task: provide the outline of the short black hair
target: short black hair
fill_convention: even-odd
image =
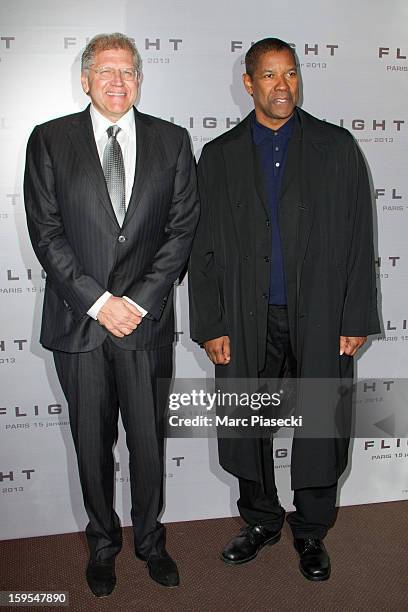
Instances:
[[[245,56],[245,65],[247,74],[252,77],[259,59],[261,55],[271,51],[278,52],[285,50],[288,50],[292,55],[296,64],[296,58],[294,50],[287,42],[277,38],[265,38],[254,43],[247,52]]]

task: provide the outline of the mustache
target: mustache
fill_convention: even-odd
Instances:
[[[271,98],[272,101],[278,100],[282,100],[293,101],[293,96],[289,94],[287,95],[275,95],[272,97]]]

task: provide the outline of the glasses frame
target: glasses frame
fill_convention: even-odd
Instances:
[[[105,66],[100,66],[96,68],[90,66],[90,70],[92,70],[98,75],[101,80],[107,81],[112,80],[115,76],[117,72],[119,72],[123,81],[132,81],[137,80],[138,76],[138,72],[136,68],[115,68],[111,66],[107,66],[103,65]],[[110,76],[106,77],[103,76],[101,72],[105,70],[106,71],[110,71]],[[130,72],[128,71],[132,70],[132,76],[127,76],[126,72]]]

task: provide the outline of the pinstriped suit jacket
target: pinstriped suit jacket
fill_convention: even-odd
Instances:
[[[111,204],[97,150],[88,106],[83,112],[53,120],[36,127],[28,141],[24,182],[24,194],[29,233],[34,250],[47,275],[40,342],[49,349],[70,352],[87,352],[102,344],[108,332],[87,314],[88,309],[107,290],[118,296],[126,295],[144,307],[149,313],[130,337],[112,339],[126,349],[152,349],[171,344],[174,338],[173,286],[188,258],[199,214],[194,161],[187,132],[182,128],[135,110],[137,144],[136,178],[122,229],[118,224]]]

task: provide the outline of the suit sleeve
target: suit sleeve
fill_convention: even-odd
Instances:
[[[132,300],[143,305],[147,313],[146,317],[159,320],[167,301],[170,290],[185,266],[188,259],[199,215],[195,164],[187,131],[183,129],[181,144],[178,155],[172,198],[168,214],[163,243],[157,251],[147,272],[126,291],[126,295]]]
[[[198,165],[198,182],[201,213],[190,260],[188,277],[189,283],[190,327],[190,334],[192,339],[200,344],[208,340],[228,335],[227,327],[221,303],[219,283],[216,270],[213,218],[211,211],[211,196],[208,189],[208,176],[207,157],[205,147]]]
[[[94,278],[84,273],[81,265],[71,247],[65,235],[56,192],[53,165],[51,157],[49,153],[40,127],[36,127],[30,137],[27,145],[26,162],[24,180],[24,198],[29,234],[34,251],[47,275],[47,281],[52,283],[57,293],[66,306],[70,307],[75,318],[79,319],[86,315],[87,311],[105,291]]]
[[[348,171],[348,193],[349,207],[348,230],[347,288],[344,304],[341,331],[341,335],[348,336],[364,336],[381,333],[377,309],[377,297],[373,237],[373,219],[371,194],[366,164],[357,144],[352,140],[350,148]]]

